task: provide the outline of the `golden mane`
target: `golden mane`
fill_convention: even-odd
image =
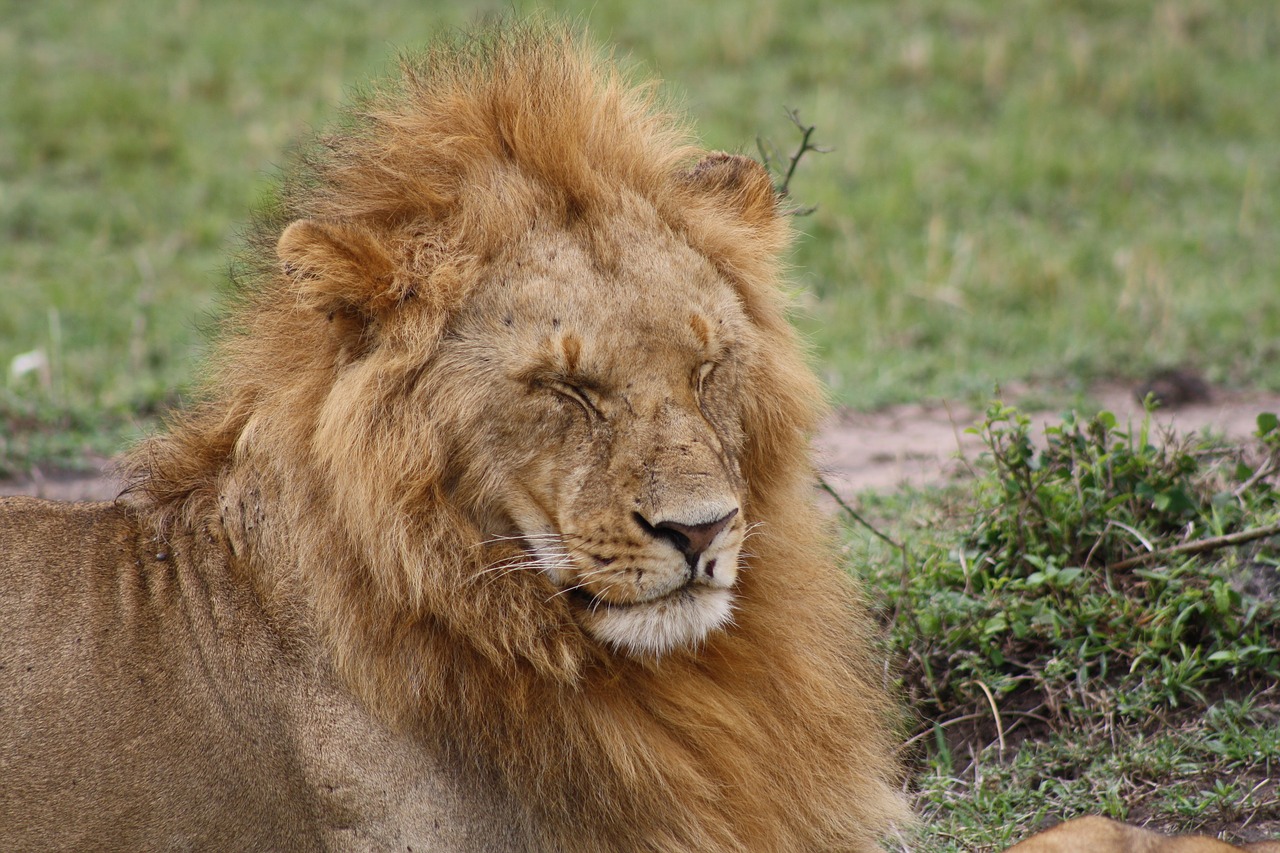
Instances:
[[[523,808],[531,843],[550,849],[753,850],[875,849],[874,838],[906,815],[897,792],[888,696],[864,613],[834,560],[812,493],[808,440],[821,412],[821,395],[785,317],[777,270],[790,233],[769,186],[737,158],[698,151],[649,86],[635,86],[569,35],[539,26],[518,26],[436,47],[420,59],[403,61],[399,81],[371,93],[286,176],[281,204],[259,220],[243,285],[228,315],[202,402],[136,449],[127,462],[135,501],[165,535],[176,527],[207,532],[243,562],[269,612],[300,639],[323,646],[355,693],[385,720],[421,735],[476,768]],[[577,628],[563,599],[549,600],[531,573],[490,571],[521,559],[519,548],[490,541],[450,496],[445,479],[458,438],[417,412],[418,399],[435,399],[424,365],[472,286],[509,243],[537,222],[557,222],[591,235],[597,264],[610,263],[614,218],[639,212],[707,258],[735,288],[764,345],[743,386],[749,516],[761,529],[744,563],[733,629],[658,659],[611,654]],[[274,250],[287,223],[324,222],[341,258],[305,258],[307,270],[282,269]]]

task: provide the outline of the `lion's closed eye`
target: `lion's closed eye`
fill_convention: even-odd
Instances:
[[[604,416],[593,399],[594,393],[588,391],[582,386],[560,379],[552,379],[544,381],[544,387],[551,392],[576,404],[590,417],[603,420]]]

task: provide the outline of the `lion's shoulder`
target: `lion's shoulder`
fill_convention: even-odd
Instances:
[[[52,660],[40,647],[56,647],[58,659],[89,666],[92,655],[159,659],[179,654],[179,647],[222,628],[192,614],[217,610],[220,618],[262,621],[252,590],[237,582],[223,545],[198,531],[184,531],[165,538],[156,533],[147,514],[123,501],[68,503],[25,497],[0,498],[0,550],[4,570],[0,574],[0,644],[9,656],[28,651]]]

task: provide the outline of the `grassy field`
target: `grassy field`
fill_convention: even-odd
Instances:
[[[839,4],[805,0],[766,0],[750,4],[592,2],[532,5],[585,22],[596,36],[667,79],[709,146],[754,151],[757,134],[787,150],[796,140],[782,107],[796,107],[831,153],[806,157],[793,188],[799,201],[818,205],[796,254],[799,321],[813,339],[837,400],[860,407],[923,397],[985,396],[994,384],[1039,379],[1072,394],[1097,375],[1134,375],[1172,363],[1198,367],[1213,381],[1280,387],[1280,252],[1280,114],[1272,102],[1280,84],[1280,7],[1268,2],[874,2]],[[123,434],[182,392],[203,341],[194,320],[209,307],[247,211],[268,192],[277,163],[333,115],[349,87],[386,71],[396,52],[502,6],[490,3],[184,2],[9,3],[0,23],[0,363],[6,369],[0,389],[0,466],[115,449]]]
[[[708,146],[755,153],[757,135],[788,151],[798,139],[783,107],[796,108],[829,154],[806,156],[791,189],[798,203],[817,205],[795,253],[796,320],[809,336],[837,401],[863,407],[931,397],[983,399],[995,384],[1031,383],[1056,402],[1073,399],[1101,376],[1136,378],[1162,366],[1192,366],[1217,384],[1280,387],[1280,6],[1267,0],[1071,0],[846,2],[778,0],[731,4],[586,0],[517,5],[582,20],[597,38],[666,80]],[[202,353],[201,317],[212,309],[242,222],[270,192],[277,166],[333,116],[348,91],[439,31],[509,7],[495,3],[120,0],[112,3],[0,1],[0,474],[112,452],[187,390]],[[917,850],[972,849],[1004,844],[1044,819],[1088,810],[1185,827],[1280,821],[1273,770],[1249,756],[1276,756],[1277,698],[1250,690],[1274,662],[1230,645],[1207,671],[1176,646],[1152,653],[1187,667],[1170,676],[1191,689],[1162,695],[1159,673],[1119,688],[1102,678],[1099,689],[1139,690],[1142,715],[1081,702],[1066,675],[1087,683],[1064,647],[1038,647],[1067,715],[1021,728],[1003,750],[978,723],[961,738],[965,716],[980,717],[979,681],[1004,703],[1025,696],[990,654],[996,614],[983,612],[992,635],[930,634],[960,599],[927,594],[939,588],[967,596],[974,513],[986,506],[979,488],[956,494],[887,496],[876,509],[911,550],[918,590],[896,574],[904,556],[873,537],[851,533],[852,562],[865,570],[888,622],[917,613],[895,639],[925,736],[911,747],[929,833]],[[1165,607],[1190,607],[1212,587],[1184,578],[1239,570],[1235,554],[1177,566]],[[1247,528],[1274,522],[1276,509],[1260,494],[1233,523]],[[954,685],[917,663],[965,662]],[[1250,551],[1248,566],[1275,566],[1269,551]],[[1061,544],[1056,571],[1074,568]],[[1275,626],[1265,607],[1250,625]],[[1058,617],[1032,613],[1028,625]]]

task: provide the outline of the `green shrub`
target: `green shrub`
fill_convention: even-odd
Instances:
[[[1280,464],[1280,436],[1274,415],[1260,415],[1257,446],[1233,449],[1203,438],[1152,435],[1149,416],[1137,429],[1120,426],[1108,411],[1084,420],[1070,413],[1035,441],[1029,417],[997,401],[974,430],[985,444],[976,482],[947,529],[910,548],[902,561],[885,561],[874,571],[914,705],[925,717],[942,722],[999,707],[1005,726],[1019,717],[1057,727],[1104,714],[1138,720],[1161,709],[1206,703],[1210,691],[1248,691],[1249,685],[1280,677],[1280,614],[1275,595],[1276,551],[1267,541],[1279,533],[1280,495],[1270,478]]]

